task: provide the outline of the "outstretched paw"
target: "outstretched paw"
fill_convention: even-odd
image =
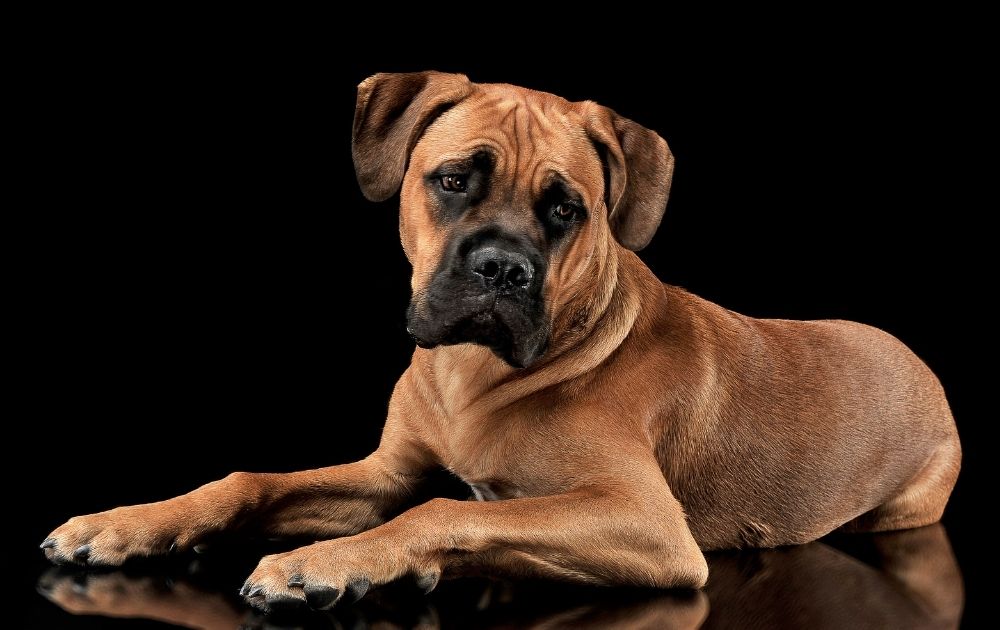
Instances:
[[[355,536],[317,543],[285,553],[264,557],[241,589],[241,593],[251,605],[266,611],[302,606],[320,610],[328,609],[342,601],[354,602],[363,597],[372,586],[384,584],[407,574],[417,574],[418,581],[429,590],[436,584],[441,569],[437,563],[422,559],[375,538]]]
[[[132,558],[160,555],[191,547],[192,534],[177,523],[177,519],[149,506],[130,506],[118,508],[104,512],[72,518],[49,534],[40,546],[48,559],[57,564],[73,564],[99,566],[116,566]]]

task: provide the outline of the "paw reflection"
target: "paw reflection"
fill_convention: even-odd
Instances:
[[[945,628],[958,626],[963,606],[962,579],[943,527],[937,525],[916,530],[845,538],[784,549],[710,555],[711,578],[705,592],[670,592],[621,589],[592,589],[556,584],[465,579],[447,580],[428,598],[414,584],[394,584],[374,590],[357,604],[339,606],[329,613],[303,612],[292,618],[265,618],[245,607],[236,592],[247,570],[228,560],[217,574],[211,568],[195,577],[186,571],[136,575],[120,572],[87,574],[77,569],[51,569],[39,579],[39,591],[56,605],[73,614],[150,619],[192,628],[367,627],[384,629],[493,628],[740,628],[827,627],[874,628],[879,627]],[[242,564],[252,566],[255,558],[244,558]]]
[[[43,574],[38,583],[38,592],[67,612],[78,615],[99,615],[112,617],[149,619],[192,628],[236,628],[250,620],[246,610],[218,592],[205,591],[183,581],[176,582],[162,576],[130,576],[120,572],[91,574],[54,567]]]

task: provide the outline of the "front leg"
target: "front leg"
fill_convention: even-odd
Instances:
[[[266,536],[305,535],[320,538],[353,534],[382,523],[387,513],[397,507],[410,492],[409,478],[395,471],[379,453],[359,462],[315,470],[284,474],[254,473],[236,473],[181,496],[160,502],[116,508],[105,512],[73,518],[52,532],[41,545],[52,562],[100,565],[118,565],[130,558],[156,555],[193,548],[206,538],[225,532],[240,532]]]
[[[658,474],[660,483],[651,483],[649,488],[606,487],[581,489],[554,496],[511,499],[485,503],[436,499],[412,509],[387,523],[356,536],[321,542],[283,554],[265,557],[246,583],[243,592],[252,604],[264,608],[305,600],[312,608],[329,608],[347,592],[349,598],[359,598],[372,584],[382,584],[407,574],[414,575],[426,588],[432,588],[442,571],[476,569],[511,575],[562,579],[594,584],[700,588],[707,580],[707,564],[688,529],[680,506]]]

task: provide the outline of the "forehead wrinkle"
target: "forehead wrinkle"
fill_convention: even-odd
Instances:
[[[415,154],[419,153],[424,159],[440,163],[450,160],[459,160],[471,157],[478,150],[486,148],[491,150],[496,161],[495,168],[502,170],[506,159],[505,145],[508,137],[493,119],[503,120],[512,113],[514,103],[507,97],[482,94],[478,98],[474,97],[454,108],[447,111],[429,126],[415,149]]]
[[[505,139],[510,139],[511,133],[507,128],[513,126],[512,122],[516,120],[519,105],[517,101],[509,97],[498,96],[487,100],[482,103],[483,109],[486,110],[492,109],[494,120],[490,123],[494,130],[502,134]]]
[[[483,102],[484,107],[492,108],[495,112],[496,118],[489,133],[490,145],[495,150],[495,172],[504,172],[509,170],[516,173],[520,156],[519,145],[517,141],[517,123],[519,102],[508,95],[500,95],[493,97],[488,97]],[[510,151],[504,150],[505,147],[514,147],[513,156],[509,156]],[[511,170],[511,158],[514,162]]]
[[[523,98],[517,98],[513,94],[507,93],[487,101],[494,111],[492,126],[494,134],[501,138],[499,143],[507,149],[502,151],[494,172],[506,174],[507,178],[507,196],[511,199],[516,195],[522,163],[530,161],[530,153],[533,153],[529,115],[524,105]]]
[[[535,98],[533,93],[502,85],[490,86],[463,106],[445,114],[446,126],[432,125],[436,145],[451,144],[448,140],[456,140],[457,148],[447,147],[447,151],[432,157],[440,164],[446,161],[467,159],[483,148],[493,151],[495,177],[503,177],[502,187],[495,190],[512,202],[515,197],[538,194],[551,174],[556,174],[577,191],[589,207],[594,207],[601,196],[599,185],[603,183],[603,176],[596,168],[598,158],[592,146],[584,139],[577,114],[567,102]],[[452,132],[463,129],[469,136],[456,138]],[[593,153],[593,164],[586,158]],[[467,127],[463,123],[474,123]]]
[[[436,155],[436,164],[439,165],[445,162],[466,160],[471,158],[484,149],[488,149],[498,156],[502,154],[501,143],[492,138],[486,137],[474,138],[462,147]]]
[[[516,118],[516,114],[518,109],[518,103],[511,100],[503,100],[496,103],[494,106],[500,114],[500,118],[497,122],[497,127],[503,127],[512,116]]]
[[[487,93],[483,93],[479,100],[480,104],[484,107],[493,107],[502,111],[509,109],[515,102],[508,93],[500,93],[492,95]]]
[[[537,191],[545,186],[551,176],[555,175],[564,180],[567,185],[582,196],[585,206],[592,209],[595,207],[592,192],[586,183],[574,177],[560,164],[550,160],[543,160],[536,165],[535,174],[532,180],[533,185]],[[597,198],[601,198],[599,193]]]
[[[517,147],[517,163],[518,167],[523,159],[526,168],[530,168],[534,161],[536,151],[535,142],[535,135],[533,131],[534,116],[530,104],[526,104],[524,108],[519,107],[515,118],[514,135],[518,142]],[[522,168],[515,168],[516,173],[520,173]]]
[[[558,158],[546,157],[551,155],[551,151],[543,151],[541,156],[532,166],[530,182],[534,189],[540,191],[552,173],[557,175],[584,197],[584,202],[589,206],[593,206],[593,201],[590,188],[585,182],[573,176],[565,164],[559,162]],[[579,135],[576,131],[568,113],[558,106],[558,103],[545,101],[529,101],[526,106],[530,113],[530,124],[537,122],[541,128],[550,130],[567,138],[575,138]],[[550,148],[552,144],[546,140],[542,135],[544,147],[538,147],[532,142],[532,154],[535,148]]]

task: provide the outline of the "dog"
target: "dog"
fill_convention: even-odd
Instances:
[[[504,84],[474,84],[461,74],[422,72],[374,75],[359,85],[352,146],[357,178],[366,198],[379,202],[399,193],[401,243],[413,269],[406,328],[418,345],[392,396],[379,447],[357,463],[289,474],[237,473],[170,500],[71,518],[40,545],[53,562],[104,565],[196,547],[202,540],[228,532],[310,537],[322,541],[262,559],[240,592],[253,604],[264,609],[301,602],[321,610],[406,574],[432,589],[443,572],[481,571],[612,585],[700,589],[709,578],[703,550],[799,545],[836,530],[873,532],[918,527],[939,521],[959,472],[962,450],[943,389],[931,370],[897,339],[875,328],[851,322],[767,320],[745,317],[659,281],[634,253],[650,242],[665,210],[675,160],[662,137],[605,107]],[[478,502],[436,498],[399,513],[430,470],[444,466],[469,485]]]

